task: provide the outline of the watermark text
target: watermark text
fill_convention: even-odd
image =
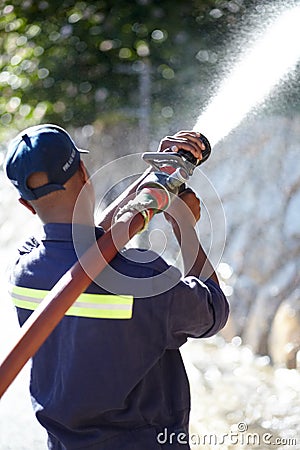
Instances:
[[[285,438],[276,436],[269,432],[262,433],[252,432],[248,432],[248,425],[244,422],[237,423],[237,430],[218,435],[216,434],[205,434],[201,435],[196,433],[192,433],[188,434],[182,431],[178,432],[171,431],[166,428],[161,432],[157,434],[157,441],[160,445],[167,444],[177,444],[195,446],[208,445],[217,447],[224,445],[233,445],[248,447],[252,448],[262,446],[297,446],[297,438]]]

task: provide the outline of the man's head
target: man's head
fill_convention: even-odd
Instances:
[[[37,212],[41,217],[43,221],[48,221],[55,212],[61,205],[67,211],[78,195],[78,191],[85,182],[88,177],[84,166],[80,159],[80,153],[87,153],[87,151],[78,149],[68,133],[57,125],[46,124],[27,128],[10,142],[5,163],[6,174],[20,194],[20,201],[33,212]],[[52,219],[59,220],[59,216]],[[46,220],[44,216],[50,217]]]
[[[65,190],[64,185],[75,173],[79,167],[80,159],[80,153],[85,151],[78,149],[73,141],[67,132],[58,126],[50,124],[46,124],[28,128],[22,132],[14,139],[10,143],[6,159],[5,166],[7,176],[18,190],[21,197],[25,200],[35,200],[54,191],[61,190]],[[30,176],[37,172],[42,172],[47,176],[48,182],[41,186],[34,188],[30,188],[27,183]]]

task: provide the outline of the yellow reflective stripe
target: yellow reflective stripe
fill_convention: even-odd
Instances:
[[[92,309],[82,308],[74,306],[70,307],[66,314],[67,315],[83,317],[95,318],[114,319],[130,319],[132,316],[132,308],[126,310],[118,309],[111,310],[108,304],[107,309]]]
[[[49,291],[29,288],[20,287],[20,286],[13,285],[12,287],[11,285],[9,290],[11,294],[13,294],[23,296],[27,296],[28,298],[37,299],[42,299],[47,295]]]
[[[117,295],[93,294],[84,293],[79,296],[77,300],[69,309],[65,314],[72,316],[95,318],[120,319],[130,319],[132,316],[133,300],[133,296],[124,295],[120,296]],[[18,286],[11,286],[10,293],[13,299],[15,306],[26,309],[35,310],[44,298],[49,292],[49,291],[26,288]]]

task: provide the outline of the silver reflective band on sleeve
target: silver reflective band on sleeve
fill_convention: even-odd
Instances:
[[[79,296],[77,300],[68,310],[64,315],[92,318],[115,319],[128,319],[132,318],[133,300],[133,296],[126,295],[92,294],[84,293]],[[41,290],[16,286],[10,286],[10,294],[15,305],[20,308],[31,310],[35,310],[50,291]]]

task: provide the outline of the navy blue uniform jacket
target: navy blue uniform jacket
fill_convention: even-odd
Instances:
[[[168,447],[157,442],[156,435],[166,428],[171,432],[188,432],[190,401],[189,386],[179,348],[190,337],[208,337],[214,335],[225,325],[228,314],[228,304],[220,288],[211,280],[203,282],[195,277],[181,278],[178,270],[167,265],[159,256],[152,253],[129,249],[122,252],[113,260],[111,267],[104,271],[79,298],[33,358],[30,387],[36,417],[49,433],[48,445],[50,449],[69,450],[81,449],[94,450],[154,450]],[[19,251],[19,256],[11,272],[11,294],[16,305],[21,326],[46,294],[77,259],[72,238],[72,226],[68,224],[48,224],[44,226],[45,235],[39,242],[34,239],[29,240]],[[172,449],[190,447],[173,443]],[[104,230],[96,227],[95,233],[98,238]]]

